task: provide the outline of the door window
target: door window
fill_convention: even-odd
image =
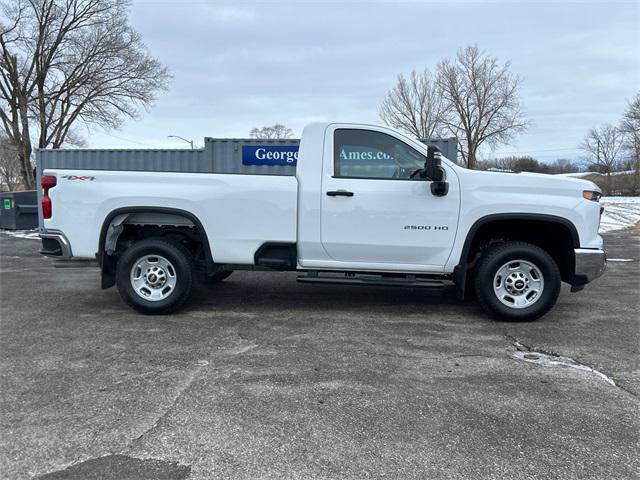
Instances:
[[[384,133],[367,130],[351,129],[339,129],[334,132],[334,176],[344,178],[399,179],[407,180],[418,170],[424,168],[426,157],[403,142],[392,136]],[[419,180],[419,175],[414,178]]]

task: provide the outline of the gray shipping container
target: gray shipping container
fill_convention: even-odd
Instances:
[[[300,141],[296,139],[268,140],[246,139],[219,139],[206,137],[204,148],[198,149],[94,149],[40,150],[35,153],[39,172],[47,168],[94,170],[149,171],[160,172],[203,173],[273,175],[295,175],[295,165],[245,165],[242,161],[242,146],[298,146]]]

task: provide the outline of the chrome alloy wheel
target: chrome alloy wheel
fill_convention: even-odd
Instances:
[[[544,289],[544,279],[540,270],[536,265],[528,261],[522,260],[514,260],[506,263],[498,269],[493,281],[493,286],[494,292],[500,302],[509,307],[519,309],[529,307],[535,303],[540,299]]]
[[[176,271],[171,262],[164,257],[157,255],[146,255],[138,260],[131,269],[130,279],[132,288],[138,295],[146,300],[153,301],[160,301],[165,299],[171,295],[175,289],[177,278]]]

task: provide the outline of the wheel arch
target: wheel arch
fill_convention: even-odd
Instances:
[[[96,257],[101,269],[101,287],[105,289],[115,285],[115,272],[117,260],[114,255],[108,254],[106,250],[107,236],[109,229],[114,221],[118,216],[138,214],[168,215],[176,218],[183,218],[191,222],[196,229],[204,251],[206,271],[213,271],[215,268],[208,237],[203,225],[196,215],[188,211],[180,209],[168,207],[133,206],[114,209],[106,215],[101,227]],[[115,238],[117,239],[120,233],[117,233]]]
[[[580,242],[578,232],[574,224],[568,218],[547,214],[525,213],[507,213],[503,214],[492,214],[484,216],[475,221],[467,233],[459,259],[458,264],[454,267],[453,278],[457,288],[457,293],[460,298],[464,297],[465,289],[470,265],[474,260],[484,236],[494,229],[496,233],[515,233],[515,239],[541,246],[537,238],[528,238],[524,236],[529,229],[537,227],[547,231],[562,232],[558,234],[562,240],[557,249],[564,251],[580,247]],[[556,252],[549,252],[559,264],[563,276],[563,280],[570,283],[574,265],[574,255],[570,255],[565,259],[560,258]],[[515,232],[515,228],[524,226],[529,227],[521,232]]]

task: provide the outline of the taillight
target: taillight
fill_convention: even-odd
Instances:
[[[56,176],[44,176],[41,178],[42,194],[42,210],[44,219],[48,219],[52,217],[52,205],[50,197],[47,195],[50,189],[56,186],[57,180]]]

